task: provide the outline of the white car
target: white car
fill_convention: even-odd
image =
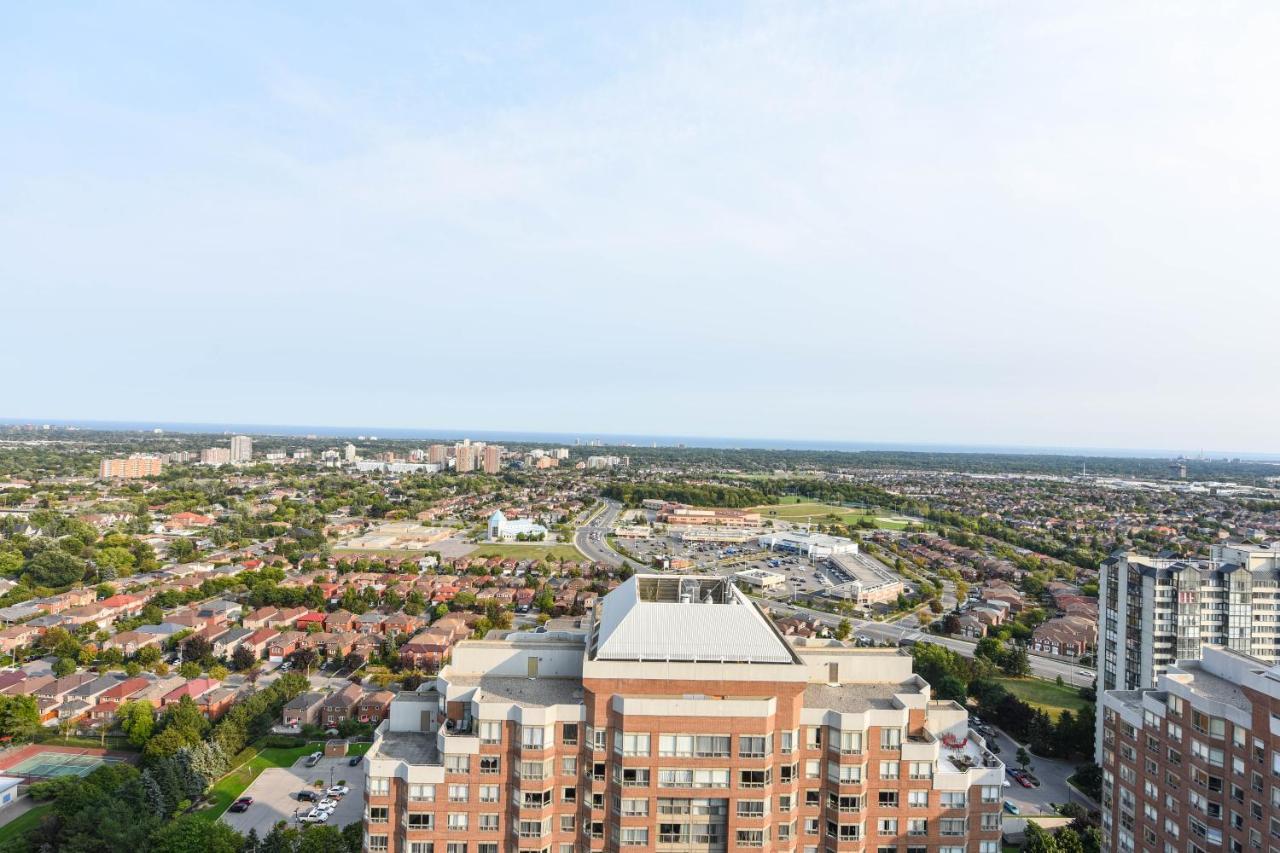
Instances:
[[[344,785],[336,785],[326,790],[329,797],[342,797],[349,793],[350,790],[348,786]]]
[[[305,823],[318,823],[327,821],[331,812],[315,808],[299,818],[299,821]]]
[[[332,812],[337,806],[337,800],[326,798],[317,804],[315,808],[321,810],[328,812]]]

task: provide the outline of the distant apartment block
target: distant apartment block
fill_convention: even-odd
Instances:
[[[156,456],[135,454],[126,458],[106,459],[101,460],[99,476],[102,479],[131,479],[161,475],[163,468],[163,460]]]
[[[200,456],[200,463],[204,465],[209,465],[216,466],[231,464],[231,450],[227,448],[215,448],[201,449]]]
[[[470,472],[475,469],[475,448],[468,443],[466,444],[460,444],[455,447],[455,470],[460,473]]]
[[[501,639],[460,642],[435,680],[395,698],[366,758],[365,851],[503,853],[624,850],[923,851],[930,853],[1000,853],[1004,766],[968,727],[967,712],[959,703],[935,700],[904,652],[853,648],[835,641],[784,638],[751,600],[723,578],[636,575],[590,607],[584,630],[513,632]]]
[[[482,463],[483,471],[488,474],[496,474],[500,471],[503,448],[497,445],[486,445],[483,449],[483,461]]]
[[[1280,824],[1280,668],[1221,646],[1206,646],[1197,660],[1180,661],[1165,668],[1154,688],[1113,691],[1101,694],[1099,719],[1102,726],[1103,846],[1114,853],[1171,851],[1205,853],[1276,850]]]
[[[625,467],[629,466],[629,457],[624,456],[606,455],[601,455],[597,456],[589,456],[586,461],[586,468],[591,469],[598,469],[616,467]]]
[[[253,443],[251,437],[240,435],[231,437],[230,448],[230,461],[234,464],[240,464],[249,462],[252,458],[252,449]]]
[[[427,461],[431,463],[444,463],[448,457],[448,449],[445,445],[439,444],[433,444],[428,447],[427,454]]]
[[[1101,690],[1150,688],[1173,662],[1198,658],[1202,644],[1220,645],[1272,664],[1280,662],[1280,550],[1251,545],[1212,545],[1210,559],[1159,558],[1117,551],[1101,563],[1099,584],[1100,642],[1099,685]]]

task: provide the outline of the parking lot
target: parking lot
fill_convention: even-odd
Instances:
[[[314,782],[322,780],[326,789],[332,784],[343,783],[350,787],[350,792],[340,800],[326,823],[340,827],[363,819],[364,765],[349,766],[349,757],[336,758],[323,758],[315,768],[304,767],[305,759],[301,759],[291,768],[266,768],[243,794],[255,799],[247,811],[240,813],[228,811],[222,815],[221,820],[243,834],[254,828],[260,837],[265,836],[277,822],[283,820],[292,825],[298,825],[295,815],[307,814],[313,803],[299,801],[296,794],[305,788],[315,790]]]

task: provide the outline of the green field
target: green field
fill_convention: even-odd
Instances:
[[[1077,689],[1068,685],[1058,686],[1055,682],[1036,678],[1024,678],[1000,677],[995,680],[1012,694],[1036,708],[1043,710],[1055,721],[1063,709],[1078,713],[1088,703],[1077,694]]]
[[[537,543],[505,543],[503,544],[482,544],[473,552],[465,555],[470,558],[499,556],[503,558],[524,559],[565,559],[579,562],[587,558],[572,544],[560,543],[543,544]]]
[[[21,837],[31,830],[37,827],[43,818],[52,807],[52,803],[48,802],[34,807],[8,823],[0,827],[0,842],[7,842],[12,839]]]
[[[242,763],[212,786],[208,794],[209,806],[196,813],[198,817],[211,822],[218,819],[264,770],[270,767],[290,767],[299,759],[323,747],[323,742],[316,741],[296,748],[266,748],[258,751],[251,747],[240,756]],[[347,755],[364,754],[369,749],[370,743],[353,743],[348,745]],[[354,768],[352,772],[358,772],[361,768]],[[243,758],[252,755],[246,762]]]
[[[864,518],[871,518],[879,527],[887,529],[901,529],[907,526],[907,521],[877,515],[874,511],[863,510],[810,501],[794,496],[780,498],[780,504],[754,507],[750,510],[760,513],[763,519],[777,519],[802,523],[806,521],[817,523],[830,522],[833,514],[842,524],[852,524]]]

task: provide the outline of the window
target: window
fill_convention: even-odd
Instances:
[[[844,765],[828,764],[828,779],[839,784],[852,784],[862,782],[862,765]]]
[[[478,815],[478,827],[480,831],[487,832],[495,832],[499,831],[499,815],[495,813],[487,813]]]
[[[667,735],[659,735],[659,755],[663,757],[692,757],[694,753],[694,735]]]
[[[445,773],[469,773],[469,755],[445,755],[444,760]]]
[[[449,830],[458,831],[462,831],[468,829],[468,815],[465,813],[449,813],[447,816],[447,826]]]
[[[370,777],[368,784],[368,794],[376,796],[384,796],[389,794],[389,778],[385,777]]]
[[[548,829],[546,823],[542,820],[520,820],[517,825],[517,833],[519,837],[526,838],[539,838],[546,834]]]
[[[576,823],[574,815],[562,815],[560,818],[560,831],[563,833],[572,833],[575,831]]]
[[[880,761],[879,774],[881,779],[888,780],[895,780],[899,778],[899,762],[895,761]]]
[[[878,792],[878,805],[881,807],[897,807],[899,804],[899,796],[897,791],[890,791],[882,790]]]
[[[771,780],[771,770],[744,770],[740,771],[739,779],[740,786],[746,788],[761,788],[768,784]]]
[[[577,757],[565,757],[561,761],[562,765],[561,774],[572,776],[577,774]]]
[[[842,813],[856,813],[861,811],[864,798],[860,795],[840,795],[833,793],[828,793],[828,806]]]
[[[548,769],[545,763],[541,761],[523,761],[519,763],[518,772],[518,776],[522,779],[537,781],[546,778]]]
[[[730,753],[730,737],[726,735],[698,735],[695,742],[695,757],[728,757]]]
[[[551,804],[553,791],[548,790],[547,791],[527,792],[523,792],[519,804],[522,808],[531,809],[541,809]]]
[[[820,770],[821,762],[818,760],[806,760],[805,765],[805,778],[810,779],[815,779],[820,778]]]
[[[607,732],[603,729],[595,729],[591,730],[593,743],[593,749],[597,751],[602,751],[606,748],[607,738]]]
[[[542,749],[544,744],[545,731],[543,727],[529,726],[521,726],[521,745],[522,749]]]
[[[712,787],[721,788],[728,787],[729,781],[729,770],[723,769],[659,768],[659,786],[666,787]]]
[[[821,738],[822,728],[817,726],[806,727],[806,749],[817,749],[821,748]]]
[[[567,803],[574,803],[577,801],[576,796],[576,786],[566,786],[561,788],[561,801]]]
[[[478,733],[481,743],[490,744],[496,744],[501,742],[502,728],[502,723],[498,721],[480,721],[478,724]]]
[[[624,816],[647,816],[649,812],[648,800],[644,798],[621,798],[620,803],[619,812]]]
[[[940,833],[944,836],[961,836],[967,834],[967,820],[960,818],[942,818],[940,821]]]
[[[910,762],[909,767],[909,778],[913,780],[927,780],[932,778],[933,774],[933,766],[931,762]]]
[[[468,786],[464,784],[450,784],[448,787],[448,801],[456,803],[461,802],[467,802],[468,798]]]
[[[646,768],[622,768],[620,771],[620,781],[623,787],[648,787],[650,783],[650,771]]]
[[[500,773],[500,756],[481,756],[479,762],[479,772],[483,775],[492,775]]]
[[[780,752],[785,755],[791,754],[794,750],[796,741],[796,732],[792,731],[783,731],[779,733]]]
[[[907,820],[907,833],[911,836],[922,836],[928,834],[928,823],[927,819],[919,818],[911,818]]]
[[[449,842],[446,846],[446,853],[467,853],[467,842]]]
[[[981,821],[982,831],[992,831],[1001,829],[1001,813],[997,812],[988,812],[982,814]]]
[[[886,750],[898,750],[901,746],[901,730],[894,728],[882,728],[880,734],[880,748]]]
[[[619,843],[624,846],[648,846],[648,829],[641,827],[637,828],[625,827],[620,830],[619,837]]]
[[[739,800],[737,803],[737,815],[741,817],[763,817],[767,812],[766,802],[762,800]]]
[[[748,830],[740,829],[736,831],[736,844],[740,847],[763,847],[766,839],[766,833],[762,830]]]
[[[389,808],[385,806],[370,806],[368,810],[368,821],[371,823],[387,823],[389,819]]]
[[[577,723],[564,723],[562,729],[562,744],[567,745],[577,745],[578,741],[579,727]]]
[[[981,801],[985,804],[991,804],[1000,802],[1001,798],[1001,788],[998,786],[983,786],[981,790]]]
[[[500,786],[496,785],[482,785],[478,787],[478,798],[481,803],[493,803],[499,801],[499,792]]]
[[[968,806],[968,796],[966,791],[943,791],[940,795],[941,807],[944,809],[966,809]]]
[[[614,752],[626,756],[648,756],[650,747],[650,735],[646,733],[640,734],[614,732]]]
[[[384,835],[368,835],[368,849],[371,851],[384,851],[388,849],[388,836]]]
[[[908,806],[914,808],[928,808],[929,791],[925,789],[916,789],[908,791]],[[993,788],[996,792],[997,799],[991,802],[997,802],[1000,798],[1000,788]]]
[[[434,853],[434,842],[423,842],[415,841],[409,843],[409,853]]]
[[[859,731],[850,731],[842,730],[838,731],[833,729],[830,741],[830,748],[842,754],[860,754],[863,750],[863,733]]]
[[[757,758],[761,758],[766,756],[770,750],[770,738],[766,736],[745,736],[739,736],[739,757]]]
[[[884,836],[896,836],[898,833],[898,820],[895,818],[880,818],[877,827],[877,834]]]
[[[421,784],[415,783],[408,785],[408,797],[410,801],[421,802],[431,802],[435,800],[435,786],[432,784]]]

